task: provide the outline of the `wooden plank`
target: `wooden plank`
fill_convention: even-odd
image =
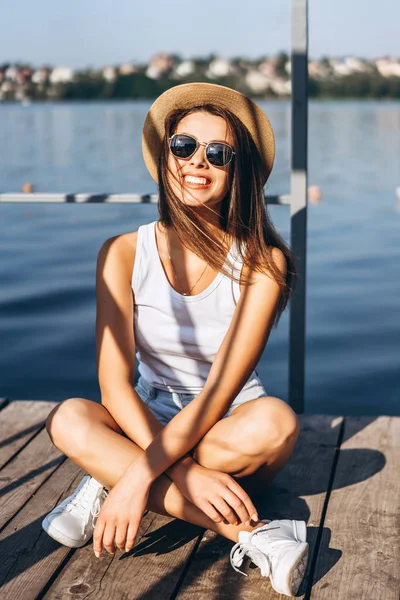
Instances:
[[[45,427],[45,421],[51,410],[57,403],[53,402],[37,401],[13,401],[6,406],[1,412],[0,417],[0,469],[28,443],[39,431]]]
[[[58,544],[42,531],[41,522],[44,516],[76,487],[83,473],[68,459],[54,472],[61,460],[66,459],[51,443],[45,429],[14,458],[2,471],[0,494],[3,494],[0,512],[0,526],[8,522],[0,536],[0,552],[3,560],[0,570],[1,593],[9,597],[36,598],[38,594],[42,594],[49,580],[70,556],[76,554],[71,562],[47,593],[46,597],[63,597],[64,590],[57,587],[66,583],[66,596],[80,594],[79,590],[97,589],[100,583],[105,592],[104,598],[109,598],[115,592],[118,598],[126,592],[131,599],[131,585],[141,597],[155,588],[155,598],[159,598],[158,591],[171,595],[180,577],[187,558],[194,546],[201,530],[185,523],[150,513],[143,518],[135,549],[121,561],[106,554],[99,561],[94,557],[91,543],[76,551]],[[149,547],[159,555],[148,558]],[[131,574],[133,558],[138,569]],[[19,413],[16,406],[13,415]],[[52,471],[52,475],[43,483]],[[22,507],[19,513],[11,518]],[[82,572],[85,576],[82,582]]]
[[[39,489],[18,514],[10,522],[3,530],[0,535],[0,554],[2,558],[0,562],[0,598],[21,598],[29,600],[37,597],[42,591],[51,577],[72,550],[60,544],[55,541],[42,530],[41,523],[45,515],[53,509],[59,502],[72,493],[78,484],[84,472],[70,460],[66,460]]]
[[[344,435],[347,441],[342,444],[323,530],[311,598],[345,600],[373,599],[398,600],[400,589],[400,547],[399,540],[400,454],[399,450],[400,430],[400,418],[391,417],[364,418],[346,418]],[[338,562],[332,569],[329,560],[329,545],[343,554]]]
[[[43,598],[47,600],[61,600],[73,598],[86,598],[92,595],[100,600],[137,600],[167,600],[171,597],[180,578],[183,570],[202,530],[184,522],[148,512],[142,519],[136,543],[131,553],[123,554],[119,550],[113,558],[105,551],[98,560],[94,556],[92,542],[77,551]]]
[[[310,546],[309,566],[311,564],[336,447],[339,435],[342,419],[325,416],[302,416],[300,417],[301,431],[296,447],[290,460],[275,479],[270,489],[266,492],[264,500],[257,507],[261,516],[268,519],[287,518],[304,520],[308,522],[308,539]],[[194,597],[221,600],[234,598],[238,600],[274,600],[286,597],[275,592],[268,579],[261,577],[259,569],[247,569],[248,579],[232,570],[229,560],[229,553],[232,543],[208,531],[202,541],[191,563],[176,600],[190,600]],[[299,591],[304,594],[308,575]]]
[[[49,476],[66,458],[51,442],[46,430],[43,430],[0,472],[0,530],[19,510],[29,499]]]

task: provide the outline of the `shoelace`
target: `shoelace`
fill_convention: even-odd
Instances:
[[[66,508],[70,508],[71,511],[78,512],[79,516],[83,519],[85,519],[87,512],[88,504],[91,503],[90,511],[92,514],[93,504],[97,504],[99,502],[99,498],[98,491],[94,503],[93,500],[93,489],[90,485],[90,477],[89,475],[86,481],[76,495],[68,504]],[[98,509],[97,516],[100,511],[101,505]],[[104,493],[104,487],[102,491]]]
[[[103,488],[102,492],[101,493],[96,499],[91,508],[92,520],[92,526],[95,527],[95,525],[96,521],[101,509],[103,501],[104,501],[108,494],[108,492]]]
[[[253,544],[251,542],[253,536],[257,536],[261,533],[267,538],[267,542],[271,542],[267,532],[268,530],[279,529],[279,527],[268,527],[268,523],[253,533],[248,542],[237,542],[232,548],[230,554],[230,562],[235,571],[247,576],[245,572],[241,571],[238,567],[242,565],[244,557],[248,556],[255,564],[261,568],[265,567],[265,571],[264,575],[268,577],[271,571],[270,557],[269,556],[271,548],[267,549],[263,551]]]

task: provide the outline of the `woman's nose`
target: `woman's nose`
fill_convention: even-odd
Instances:
[[[190,163],[197,166],[205,165],[206,163],[206,145],[204,144],[205,145],[200,144],[190,160]]]

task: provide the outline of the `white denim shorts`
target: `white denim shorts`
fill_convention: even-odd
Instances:
[[[142,400],[150,409],[162,425],[166,425],[176,414],[196,397],[197,393],[186,393],[170,391],[154,387],[147,382],[144,378],[140,376],[135,388]],[[236,397],[224,417],[230,416],[234,409],[243,404],[251,400],[268,395],[257,375],[248,380],[240,392]]]

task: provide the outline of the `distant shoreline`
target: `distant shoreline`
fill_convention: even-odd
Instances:
[[[0,101],[14,101],[28,103],[36,101],[50,101],[153,100],[172,87],[189,83],[209,83],[228,87],[259,100],[291,98],[292,92],[292,57],[284,51],[274,56],[265,56],[254,59],[239,57],[228,59],[213,54],[187,59],[175,54],[160,52],[153,56],[147,64],[140,64],[133,61],[124,64],[77,70],[61,65],[35,68],[26,63],[0,63]],[[352,99],[400,99],[400,58],[384,57],[371,60],[350,56],[339,58],[326,57],[316,60],[308,59],[308,98],[327,100]]]

